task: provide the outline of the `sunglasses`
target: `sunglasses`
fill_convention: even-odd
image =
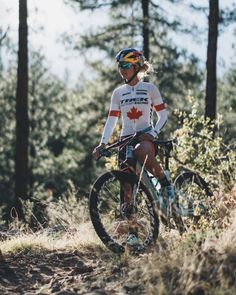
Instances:
[[[125,62],[119,62],[118,65],[119,68],[124,69],[131,69],[129,68],[133,65],[131,63]]]

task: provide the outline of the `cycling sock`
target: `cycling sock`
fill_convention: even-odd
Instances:
[[[168,180],[166,176],[165,176],[161,179],[159,179],[159,181],[161,185],[161,187],[164,187],[172,185],[171,184],[169,180]]]

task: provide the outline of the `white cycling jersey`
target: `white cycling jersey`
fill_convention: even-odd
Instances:
[[[148,133],[155,137],[159,133],[161,128],[163,127],[167,120],[167,113],[165,105],[162,99],[159,91],[157,87],[151,83],[140,81],[135,86],[131,86],[127,84],[125,84],[115,89],[112,95],[110,108],[107,120],[102,134],[101,143],[108,144],[109,139],[113,132],[118,119],[121,115],[122,125],[121,136],[125,136],[134,134],[136,132],[146,128],[152,126],[152,130]],[[153,127],[152,117],[153,113],[153,109],[157,113],[158,117],[155,127]]]

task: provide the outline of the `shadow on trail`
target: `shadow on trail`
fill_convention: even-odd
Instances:
[[[64,291],[70,287],[71,283],[81,279],[80,275],[85,275],[93,272],[92,262],[81,253],[77,251],[71,252],[52,252],[40,251],[36,252],[28,251],[22,251],[16,254],[8,254],[1,256],[0,263],[0,286],[1,294],[20,294],[33,293],[37,292],[38,294],[47,292],[52,293]]]

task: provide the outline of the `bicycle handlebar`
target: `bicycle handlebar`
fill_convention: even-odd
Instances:
[[[127,145],[132,144],[132,143],[135,139],[141,135],[146,133],[152,129],[151,125],[150,127],[144,129],[136,132],[135,134],[129,136],[124,139],[118,140],[112,143],[100,151],[99,150],[100,156],[98,159],[97,157],[97,161],[102,157],[109,157],[113,154],[109,150],[124,144],[124,148]],[[178,140],[174,139],[172,140],[155,140],[156,143],[162,145],[170,143],[174,143]]]

